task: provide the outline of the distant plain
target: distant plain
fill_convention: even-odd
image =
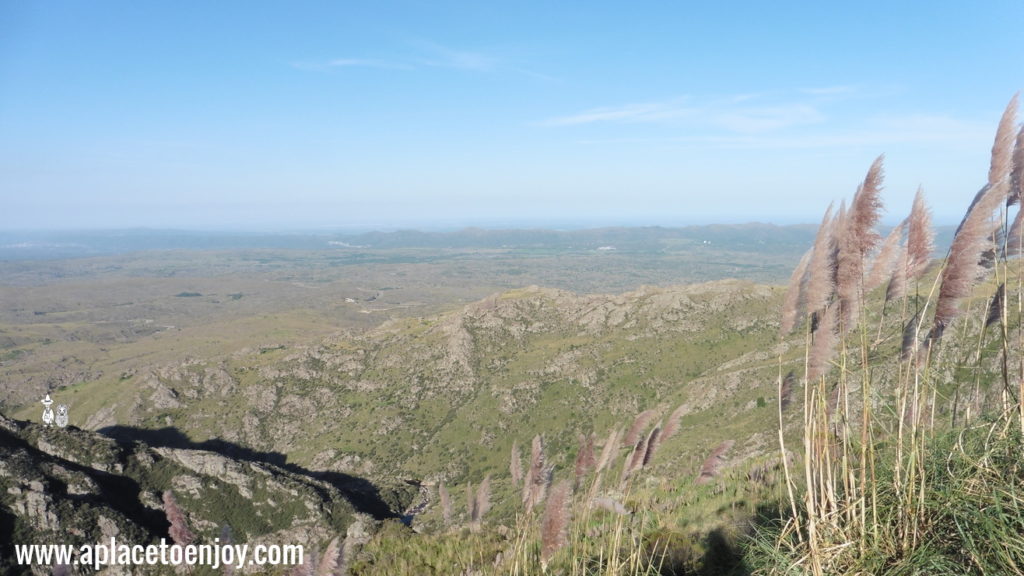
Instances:
[[[0,378],[6,384],[0,392],[0,409],[11,410],[53,389],[130,371],[138,366],[253,347],[308,343],[337,332],[358,333],[394,318],[426,316],[455,308],[494,293],[534,285],[586,294],[626,292],[643,285],[680,285],[730,278],[770,284],[783,284],[796,261],[813,240],[813,227],[751,224],[678,228],[611,228],[573,231],[468,229],[450,232],[398,232],[351,235],[319,233],[261,234],[146,231],[31,233],[6,232],[0,235]]]

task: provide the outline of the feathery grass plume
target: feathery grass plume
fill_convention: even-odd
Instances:
[[[452,504],[450,495],[443,481],[439,485],[438,489],[439,497],[441,505],[443,522],[446,527],[451,526],[452,512]]]
[[[472,500],[471,517],[471,525],[478,527],[481,525],[483,518],[490,509],[491,505],[490,499],[491,493],[490,483],[491,477],[488,473],[483,479],[476,492],[475,497],[470,496]]]
[[[522,501],[528,511],[533,508],[532,496],[535,466],[533,464],[533,460],[537,455],[536,445],[539,437],[535,437],[533,454],[525,472],[522,490]],[[543,469],[543,462],[541,462],[539,468]]]
[[[1010,173],[1013,161],[1015,138],[1017,133],[1016,118],[1019,94],[1014,94],[1004,111],[999,123],[992,149],[988,185],[993,187]]]
[[[195,536],[188,527],[184,513],[178,505],[172,492],[168,490],[164,492],[162,498],[164,511],[170,525],[168,534],[174,542],[181,546],[186,546],[194,542]]]
[[[476,509],[476,500],[472,482],[467,482],[466,487],[466,502],[467,518],[469,522],[471,530],[477,531],[478,527],[475,522],[476,518],[478,517],[478,513]]]
[[[1006,180],[1007,187],[1003,194],[1003,201],[1008,201],[1010,191],[1009,182],[1012,157],[1011,143],[1017,107],[1017,96],[1015,93],[1003,114],[993,143],[988,183],[976,194],[955,233],[953,237],[959,236],[969,217],[976,212],[975,208],[983,199],[987,199],[990,192]],[[990,214],[997,208],[993,206],[991,210],[984,210],[985,214]]]
[[[919,330],[924,319],[922,315],[923,310],[919,310],[911,319],[904,328],[902,336],[901,353],[902,360],[910,359],[912,353],[916,352],[918,348],[918,343],[916,339]]]
[[[796,378],[794,371],[790,370],[784,378],[780,390],[780,404],[782,409],[785,410],[791,404],[792,398],[793,388]]]
[[[897,264],[892,270],[886,290],[884,302],[887,303],[893,300],[899,299],[906,295],[908,284],[907,264],[908,264],[908,244],[900,244],[897,248],[897,254],[896,256]]]
[[[320,561],[317,567],[316,576],[334,576],[340,566],[342,549],[338,536],[332,539],[323,553]]]
[[[528,512],[532,510],[534,506],[544,500],[551,477],[551,470],[546,465],[546,461],[543,451],[543,442],[540,435],[536,435],[532,441],[531,454],[531,459],[524,483],[523,496],[523,501]]]
[[[1024,206],[1017,213],[1008,230],[1006,245],[1006,252],[1007,256],[1012,256],[1019,255],[1022,250],[1022,228],[1024,228]]]
[[[517,486],[522,482],[523,478],[522,464],[520,450],[518,443],[514,441],[511,448],[510,465],[510,473],[513,484],[513,486]]]
[[[588,473],[594,469],[596,462],[594,454],[594,433],[587,435],[581,434],[579,438],[580,446],[574,465],[574,469],[575,487],[578,488]]]
[[[969,294],[983,269],[981,261],[987,252],[993,248],[993,237],[1000,224],[993,219],[993,214],[1007,199],[1009,192],[1009,171],[1011,162],[1008,155],[1009,142],[1016,111],[1017,97],[1015,94],[1003,115],[993,146],[989,182],[976,195],[956,232],[942,275],[933,328],[929,334],[928,343],[936,342],[940,339],[945,327],[959,314],[959,300]]]
[[[220,545],[225,546],[233,544],[233,536],[231,527],[227,524],[221,525],[220,538]],[[232,563],[226,563],[223,567],[223,572],[224,576],[233,576],[235,573],[235,565]]]
[[[1003,304],[1005,296],[1005,283],[1000,283],[992,297],[989,304],[986,320],[984,326],[987,328],[994,324],[1000,322],[1002,318]]]
[[[874,259],[864,287],[865,292],[873,290],[889,280],[898,264],[898,257],[903,253],[900,249],[903,233],[908,221],[904,220],[887,235]]]
[[[805,294],[806,311],[810,314],[816,314],[824,308],[831,297],[833,290],[833,272],[831,263],[832,241],[832,231],[835,225],[835,219],[832,214],[833,206],[830,204],[825,213],[818,229],[812,250],[812,255],[807,268],[807,278]]]
[[[925,202],[923,189],[919,187],[914,200],[910,214],[907,220],[907,243],[906,280],[918,279],[924,273],[932,259],[932,255],[935,249],[935,234],[932,224],[931,210]]]
[[[541,528],[541,561],[542,569],[546,571],[548,565],[553,557],[567,542],[570,513],[571,487],[569,482],[564,479],[556,483],[552,489],[545,508]]]
[[[884,155],[880,155],[871,165],[850,206],[846,226],[848,232],[847,237],[851,242],[853,248],[862,258],[876,247],[880,240],[878,233],[874,229],[880,218],[881,212],[884,208],[880,195],[884,179]]]
[[[1008,181],[1003,179],[996,184],[983,188],[962,222],[959,230],[954,238],[947,261],[942,273],[933,326],[928,338],[929,342],[936,342],[940,339],[945,327],[960,314],[959,301],[969,294],[983,270],[980,261],[984,253],[991,248],[991,237],[999,225],[993,221],[993,213],[1005,200],[1008,189]]]
[[[619,437],[621,430],[617,428],[610,431],[595,466],[595,472],[600,472],[611,465],[617,452],[619,445]]]
[[[806,380],[811,381],[816,380],[826,373],[835,352],[839,317],[837,313],[837,306],[833,304],[826,307],[813,338],[808,355],[807,365]]]
[[[699,484],[707,483],[717,475],[725,453],[732,448],[735,442],[732,440],[726,440],[717,446],[703,463],[696,481]]]
[[[660,423],[652,429],[646,441],[644,456],[643,456],[640,467],[645,468],[650,464],[660,443],[661,437],[661,425]]]
[[[874,228],[879,219],[882,206],[880,195],[884,174],[883,164],[884,156],[879,156],[873,163],[853,199],[840,228],[836,232],[837,249],[835,282],[841,310],[841,328],[844,332],[852,329],[859,314],[865,257],[879,243],[879,237]]]
[[[317,550],[315,547],[311,547],[310,552],[303,556],[302,562],[294,565],[288,573],[289,576],[317,576],[315,571],[318,559],[317,556]]]
[[[670,415],[664,428],[661,434],[661,441],[667,440],[673,437],[679,430],[681,418],[686,412],[686,408],[685,404],[680,404]]]
[[[637,415],[622,442],[623,446],[631,446],[635,444],[650,422],[656,415],[656,410],[649,409],[641,412]]]
[[[637,440],[629,456],[624,463],[620,477],[620,483],[624,485],[626,481],[635,471],[639,470],[642,465],[644,456],[646,452],[646,437]]]
[[[1007,207],[1011,206],[1019,202],[1024,191],[1024,126],[1022,126],[1017,135],[1013,153],[1010,179],[1011,187],[1007,201]]]
[[[779,335],[781,339],[793,331],[800,313],[800,306],[804,284],[804,280],[813,250],[808,250],[803,256],[791,275],[783,302]]]
[[[312,555],[307,555],[302,563],[294,565],[291,570],[287,572],[288,576],[314,576],[312,573],[312,568],[309,564]]]
[[[312,554],[305,556],[302,563],[294,565],[291,570],[287,572],[288,576],[315,576],[313,573],[313,568],[311,564],[312,560]]]
[[[829,237],[829,270],[831,274],[833,293],[829,296],[836,296],[836,289],[838,282],[839,268],[838,263],[843,233],[848,222],[846,200],[842,198],[839,209],[833,220],[830,239]],[[860,185],[858,185],[858,193],[860,189]]]

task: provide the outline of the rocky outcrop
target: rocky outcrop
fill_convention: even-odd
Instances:
[[[117,441],[99,434],[74,428],[50,428],[0,417],[0,544],[0,574],[50,574],[50,567],[22,567],[13,565],[13,544],[57,544],[78,546],[108,541],[112,536],[127,544],[152,544],[170,535],[162,494],[171,490],[198,542],[211,542],[229,527],[235,542],[277,544],[288,543],[317,548],[337,536],[357,532],[361,541],[375,520],[358,509],[367,507],[357,485],[349,486],[267,463],[234,458],[213,451],[164,447],[153,448],[141,442]],[[345,547],[357,546],[354,540]]]

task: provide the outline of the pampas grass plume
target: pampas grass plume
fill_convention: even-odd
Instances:
[[[619,437],[621,433],[621,429],[612,429],[609,433],[600,455],[597,460],[594,471],[599,472],[610,466],[614,460],[620,443]]]
[[[510,465],[510,474],[514,486],[518,486],[523,481],[523,474],[520,450],[518,443],[514,441],[511,448]]]
[[[833,273],[830,261],[831,251],[832,231],[835,225],[835,220],[832,215],[832,206],[830,205],[826,211],[817,232],[807,270],[807,280],[805,294],[806,309],[808,313],[816,313],[824,308],[831,296],[833,289]]]
[[[584,477],[594,469],[596,462],[594,454],[594,435],[592,433],[587,435],[580,435],[580,447],[576,458],[574,468],[575,484],[578,488]]]
[[[1024,125],[1018,132],[1016,138],[1012,160],[1010,180],[1011,184],[1011,189],[1007,201],[1007,206],[1011,206],[1020,201],[1022,193],[1024,193]]]
[[[441,482],[438,488],[439,497],[442,509],[442,515],[444,524],[446,527],[451,525],[452,508],[451,497],[443,481]]]
[[[1010,226],[1007,237],[1006,251],[1008,256],[1020,255],[1022,251],[1022,228],[1024,228],[1024,206],[1017,213]]]
[[[883,156],[879,156],[873,163],[853,199],[840,227],[836,229],[835,241],[838,249],[836,257],[836,292],[839,297],[841,310],[841,325],[844,332],[852,329],[859,314],[862,284],[864,277],[864,263],[866,255],[873,250],[880,240],[874,228],[879,219],[882,208],[880,197],[881,188],[884,177]]]
[[[813,250],[809,250],[803,256],[790,278],[784,300],[780,325],[780,338],[787,336],[793,331],[800,313],[800,304],[803,296],[804,280]]]
[[[192,543],[195,537],[188,527],[184,513],[178,505],[172,492],[168,490],[163,493],[163,506],[167,519],[170,524],[169,535],[174,542],[181,546],[186,546]]]
[[[622,442],[624,446],[628,446],[635,445],[640,435],[646,428],[649,423],[656,415],[656,410],[649,409],[642,412],[637,415]]]
[[[907,249],[906,276],[908,280],[918,278],[924,273],[932,259],[932,255],[935,249],[935,233],[933,228],[931,211],[925,201],[923,189],[919,188],[915,196],[910,215],[907,220]]]
[[[700,472],[696,481],[700,484],[706,483],[712,479],[717,475],[725,453],[732,448],[735,442],[732,440],[726,440],[718,445],[711,453],[702,465]]]
[[[650,464],[659,445],[662,437],[661,432],[662,429],[660,423],[652,429],[645,443],[644,455],[642,459],[640,467],[645,468]]]
[[[837,306],[831,305],[826,308],[820,320],[818,329],[814,334],[808,357],[806,381],[816,380],[825,374],[833,356],[837,337],[836,332],[838,321]]]
[[[793,388],[796,378],[795,374],[791,369],[784,378],[780,387],[780,405],[782,410],[785,410],[791,404],[792,398]]]
[[[898,260],[902,254],[901,245],[903,233],[908,221],[904,220],[901,224],[893,228],[883,241],[878,253],[875,257],[864,287],[866,292],[870,291],[880,286],[892,277],[895,268],[904,264]]]
[[[680,425],[680,421],[686,410],[685,404],[680,404],[670,415],[664,428],[661,435],[662,441],[670,439],[678,432]]]
[[[996,228],[992,217],[994,212],[1005,200],[1008,189],[1008,182],[1004,180],[991,187],[987,186],[979,193],[974,204],[963,220],[951,246],[949,256],[942,273],[939,295],[937,300],[932,340],[937,340],[945,326],[959,315],[959,301],[970,293],[982,270],[980,260],[984,251],[990,247],[991,237]]]
[[[541,534],[541,559],[542,567],[545,571],[553,556],[567,543],[568,529],[570,514],[571,487],[568,481],[563,479],[556,483],[552,489],[546,505],[542,521]]]
[[[1007,105],[999,123],[992,149],[988,183],[991,188],[1008,176],[1013,163],[1015,138],[1017,134],[1016,117],[1018,105],[1018,94],[1015,94]]]
[[[484,478],[478,488],[473,503],[471,520],[474,525],[478,525],[482,522],[483,518],[490,509],[491,505],[490,501],[491,491],[491,477],[488,473]]]
[[[339,537],[333,538],[324,551],[321,559],[316,571],[316,576],[334,576],[339,568],[342,550]]]

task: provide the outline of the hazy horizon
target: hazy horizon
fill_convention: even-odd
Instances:
[[[658,225],[759,221],[783,224],[817,222],[828,203],[851,197],[874,158],[886,154],[885,221],[896,223],[908,212],[917,186],[922,186],[938,222],[957,222],[985,178],[995,126],[1009,97],[1024,86],[1024,73],[1010,64],[1024,59],[1018,28],[1024,17],[1024,3],[1002,0],[975,6],[866,4],[842,5],[743,2],[717,6],[518,3],[498,6],[456,2],[393,2],[363,6],[314,1],[285,6],[239,2],[151,4],[117,1],[0,4],[0,229],[275,229],[486,226],[510,222]]]
[[[370,233],[420,232],[427,233],[451,233],[475,230],[499,232],[504,231],[537,231],[556,232],[593,231],[605,229],[640,229],[647,228],[680,229],[695,227],[736,226],[761,226],[817,228],[820,222],[805,221],[779,222],[751,220],[741,221],[696,221],[656,222],[636,221],[500,220],[484,221],[452,222],[438,221],[418,223],[414,221],[393,223],[342,225],[282,225],[260,224],[218,227],[195,225],[157,227],[153,226],[41,227],[0,227],[0,234],[12,235],[23,234],[97,234],[118,233],[260,235],[358,235]],[[958,221],[938,221],[933,224],[939,228],[957,227]],[[878,227],[884,231],[899,223],[881,221]]]

